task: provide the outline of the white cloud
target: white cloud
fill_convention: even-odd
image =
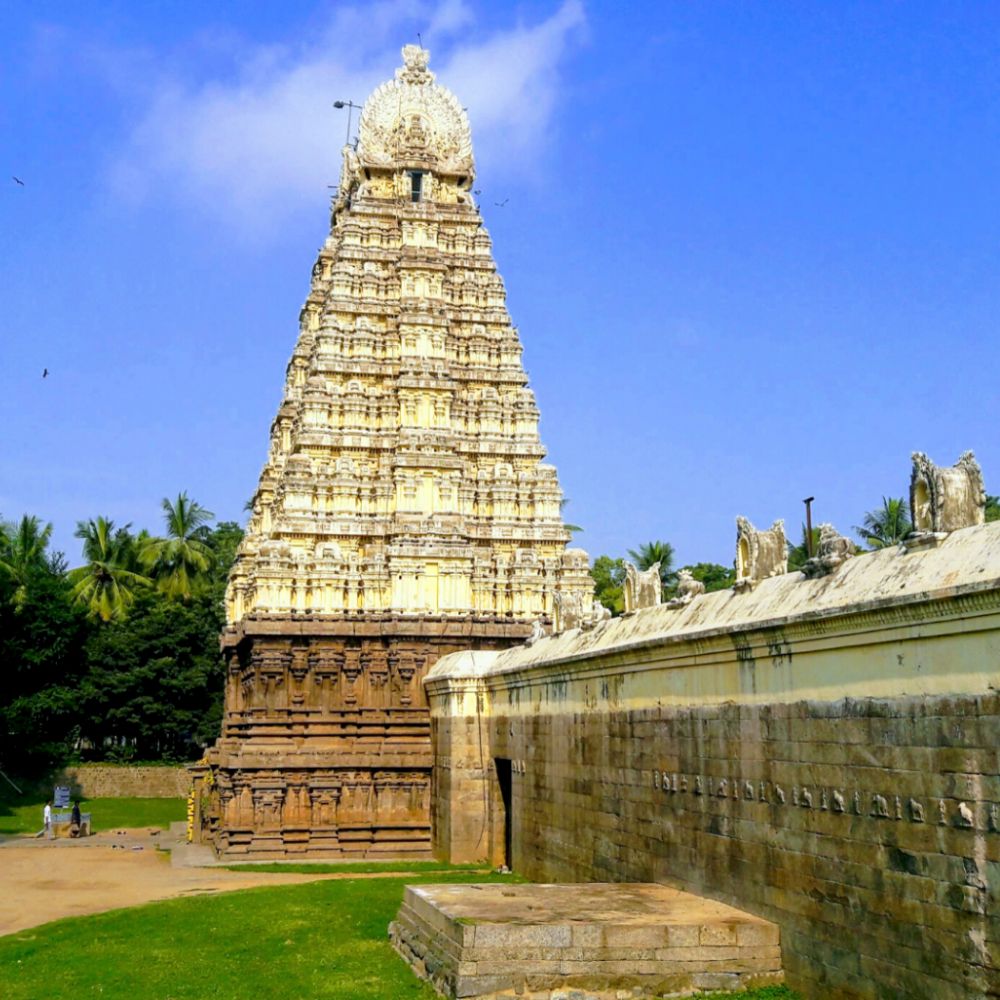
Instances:
[[[113,162],[112,176],[118,192],[132,198],[176,196],[242,229],[269,229],[306,205],[314,206],[336,180],[346,121],[331,106],[335,99],[362,101],[399,64],[398,47],[421,31],[440,81],[454,91],[469,110],[478,160],[488,166],[492,176],[519,169],[544,147],[561,86],[561,63],[586,22],[581,0],[567,0],[546,19],[485,34],[477,30],[475,16],[464,0],[385,0],[379,3],[339,8],[332,18],[316,27],[309,42],[298,46],[256,45],[227,38],[214,40],[223,54],[218,79],[192,82],[184,71],[167,72],[155,79],[128,141]]]

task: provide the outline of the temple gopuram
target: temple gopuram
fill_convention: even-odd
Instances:
[[[590,607],[592,589],[586,553],[569,548],[556,469],[542,461],[537,406],[522,365],[520,341],[505,306],[505,292],[473,194],[474,164],[468,118],[454,95],[434,81],[426,50],[407,45],[403,66],[364,103],[356,145],[345,147],[329,236],[319,253],[247,529],[231,574],[222,644],[228,672],[222,735],[195,773],[194,834],[228,856],[266,857],[293,854],[319,857],[430,856],[432,773],[430,719],[421,679],[442,655],[463,649],[498,650],[540,635],[558,610],[564,617]]]

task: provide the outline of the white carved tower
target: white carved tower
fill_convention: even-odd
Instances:
[[[559,608],[589,608],[592,590],[586,553],[566,547],[570,537],[560,516],[561,489],[538,438],[538,411],[521,362],[521,345],[505,306],[505,293],[473,195],[474,165],[468,119],[453,94],[435,83],[425,50],[408,45],[395,79],[376,89],[362,109],[357,148],[346,147],[329,235],[318,256],[248,527],[230,577],[223,648],[228,664],[223,732],[196,778],[196,830],[226,855],[265,856],[296,852],[322,857],[430,854],[432,760],[429,713],[420,680],[442,654],[466,648],[503,648],[523,640]]]

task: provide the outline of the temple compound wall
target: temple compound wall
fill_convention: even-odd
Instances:
[[[1000,996],[1000,523],[974,525],[948,534],[928,528],[903,545],[845,559],[816,574],[763,572],[734,589],[652,607],[587,629],[575,629],[500,653],[464,652],[442,659],[428,677],[434,748],[433,810],[437,854],[454,862],[487,856],[536,881],[657,881],[718,899],[779,923],[788,982],[809,998],[974,998]],[[815,560],[837,563],[835,537]]]

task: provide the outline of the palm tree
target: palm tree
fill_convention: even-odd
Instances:
[[[99,618],[103,621],[119,620],[125,617],[136,596],[136,591],[150,582],[148,578],[128,567],[134,560],[133,551],[134,542],[129,532],[130,525],[116,529],[112,520],[101,517],[78,523],[75,535],[84,541],[83,550],[86,564],[71,571],[68,576],[73,601],[87,606],[91,616]]]
[[[629,549],[628,554],[639,570],[646,570],[659,562],[659,572],[662,584],[666,587],[673,572],[674,549],[670,543],[658,540],[642,544],[638,550]]]
[[[0,524],[0,574],[9,578],[15,585],[13,599],[15,606],[21,607],[26,597],[28,581],[34,573],[49,568],[50,562],[46,551],[52,531],[52,524],[48,522],[43,529],[38,517],[25,515],[15,524]]]
[[[853,530],[872,550],[898,544],[912,531],[909,507],[904,498],[887,498],[883,496],[881,508],[865,513],[862,526],[855,526]]]
[[[164,497],[162,504],[167,530],[167,537],[147,540],[141,551],[142,563],[152,574],[159,589],[169,597],[188,600],[198,585],[211,568],[214,556],[212,549],[203,539],[205,526],[215,515],[187,496],[186,492],[181,492],[174,503]]]

